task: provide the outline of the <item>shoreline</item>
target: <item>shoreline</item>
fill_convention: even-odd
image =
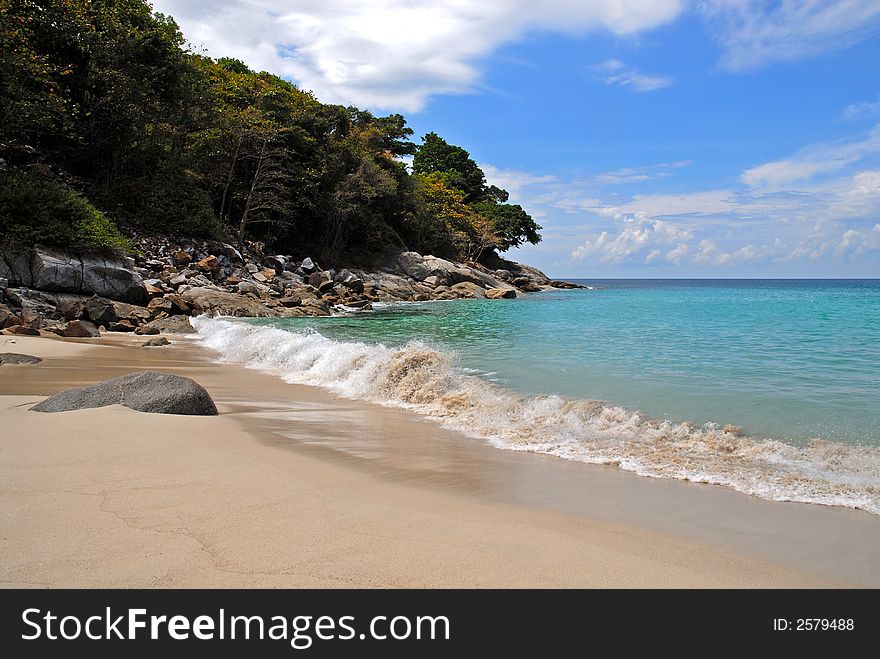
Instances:
[[[643,478],[608,467],[571,463],[547,456],[501,451],[400,410],[338,398],[321,389],[289,384],[241,366],[218,364],[193,340],[172,336],[169,348],[140,348],[143,338],[120,334],[86,342],[54,338],[0,337],[0,349],[44,356],[41,365],[1,367],[17,376],[0,378],[0,417],[7,432],[0,453],[4,475],[3,585],[120,586],[486,586],[721,587],[877,586],[880,582],[880,524],[868,513],[809,505],[765,501],[713,486]],[[147,368],[191,376],[207,388],[220,408],[220,418],[151,416],[116,407],[52,415],[28,412],[21,407],[55,391]]]

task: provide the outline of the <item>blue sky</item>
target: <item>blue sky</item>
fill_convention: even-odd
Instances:
[[[432,130],[469,150],[492,182],[506,188],[544,227],[544,242],[509,254],[561,277],[880,277],[880,3],[875,0],[723,0],[696,2],[673,0],[422,1],[416,0],[221,0],[212,4],[188,0],[156,0],[155,9],[174,15],[193,45],[213,55],[231,55],[295,81],[327,102],[353,103],[380,113],[403,112],[418,136]]]

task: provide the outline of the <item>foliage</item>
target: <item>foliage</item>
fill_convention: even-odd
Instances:
[[[390,246],[407,247],[463,259],[480,259],[487,251],[539,240],[537,224],[518,206],[507,205],[508,192],[486,184],[485,176],[467,151],[430,132],[418,148],[411,140],[412,132],[401,115],[378,116],[358,108],[324,104],[289,82],[230,58],[213,59],[189,52],[173,19],[153,12],[147,0],[2,0],[0,14],[0,156],[15,167],[26,166],[28,156],[80,181],[88,199],[123,225],[133,225],[143,232],[170,232],[185,236],[213,236],[226,233],[264,241],[279,250],[335,259],[347,253],[380,253]],[[17,227],[19,239],[36,238],[46,227]],[[45,213],[19,213],[20,222],[45,222]],[[404,156],[413,156],[413,174],[404,166]]]
[[[30,246],[34,244],[88,250],[117,250],[130,251],[132,246],[111,221],[84,198],[66,186],[49,177],[22,171],[0,173],[0,234],[3,238],[4,247]]]

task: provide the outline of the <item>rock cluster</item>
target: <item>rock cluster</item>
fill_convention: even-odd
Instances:
[[[371,310],[373,302],[463,299],[513,299],[525,293],[576,286],[567,282],[552,280],[535,268],[499,259],[502,268],[491,270],[481,265],[467,265],[409,251],[390,255],[367,269],[324,268],[313,258],[296,259],[288,255],[264,255],[259,244],[235,245],[214,241],[175,241],[162,237],[150,237],[137,240],[137,257],[117,259],[75,256],[39,248],[20,256],[0,255],[0,329],[12,333],[35,333],[42,328],[66,337],[94,337],[105,331],[149,334],[194,332],[187,317],[202,314],[248,317],[280,317],[325,316],[342,311]]]

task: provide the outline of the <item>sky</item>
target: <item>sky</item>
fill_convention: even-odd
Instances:
[[[431,130],[468,150],[492,183],[504,188],[543,226],[543,242],[507,253],[556,277],[880,277],[880,0],[351,0],[154,0],[155,10],[174,16],[195,51],[240,58],[254,68],[283,76],[327,102],[357,105],[380,114],[403,113],[418,138]]]

